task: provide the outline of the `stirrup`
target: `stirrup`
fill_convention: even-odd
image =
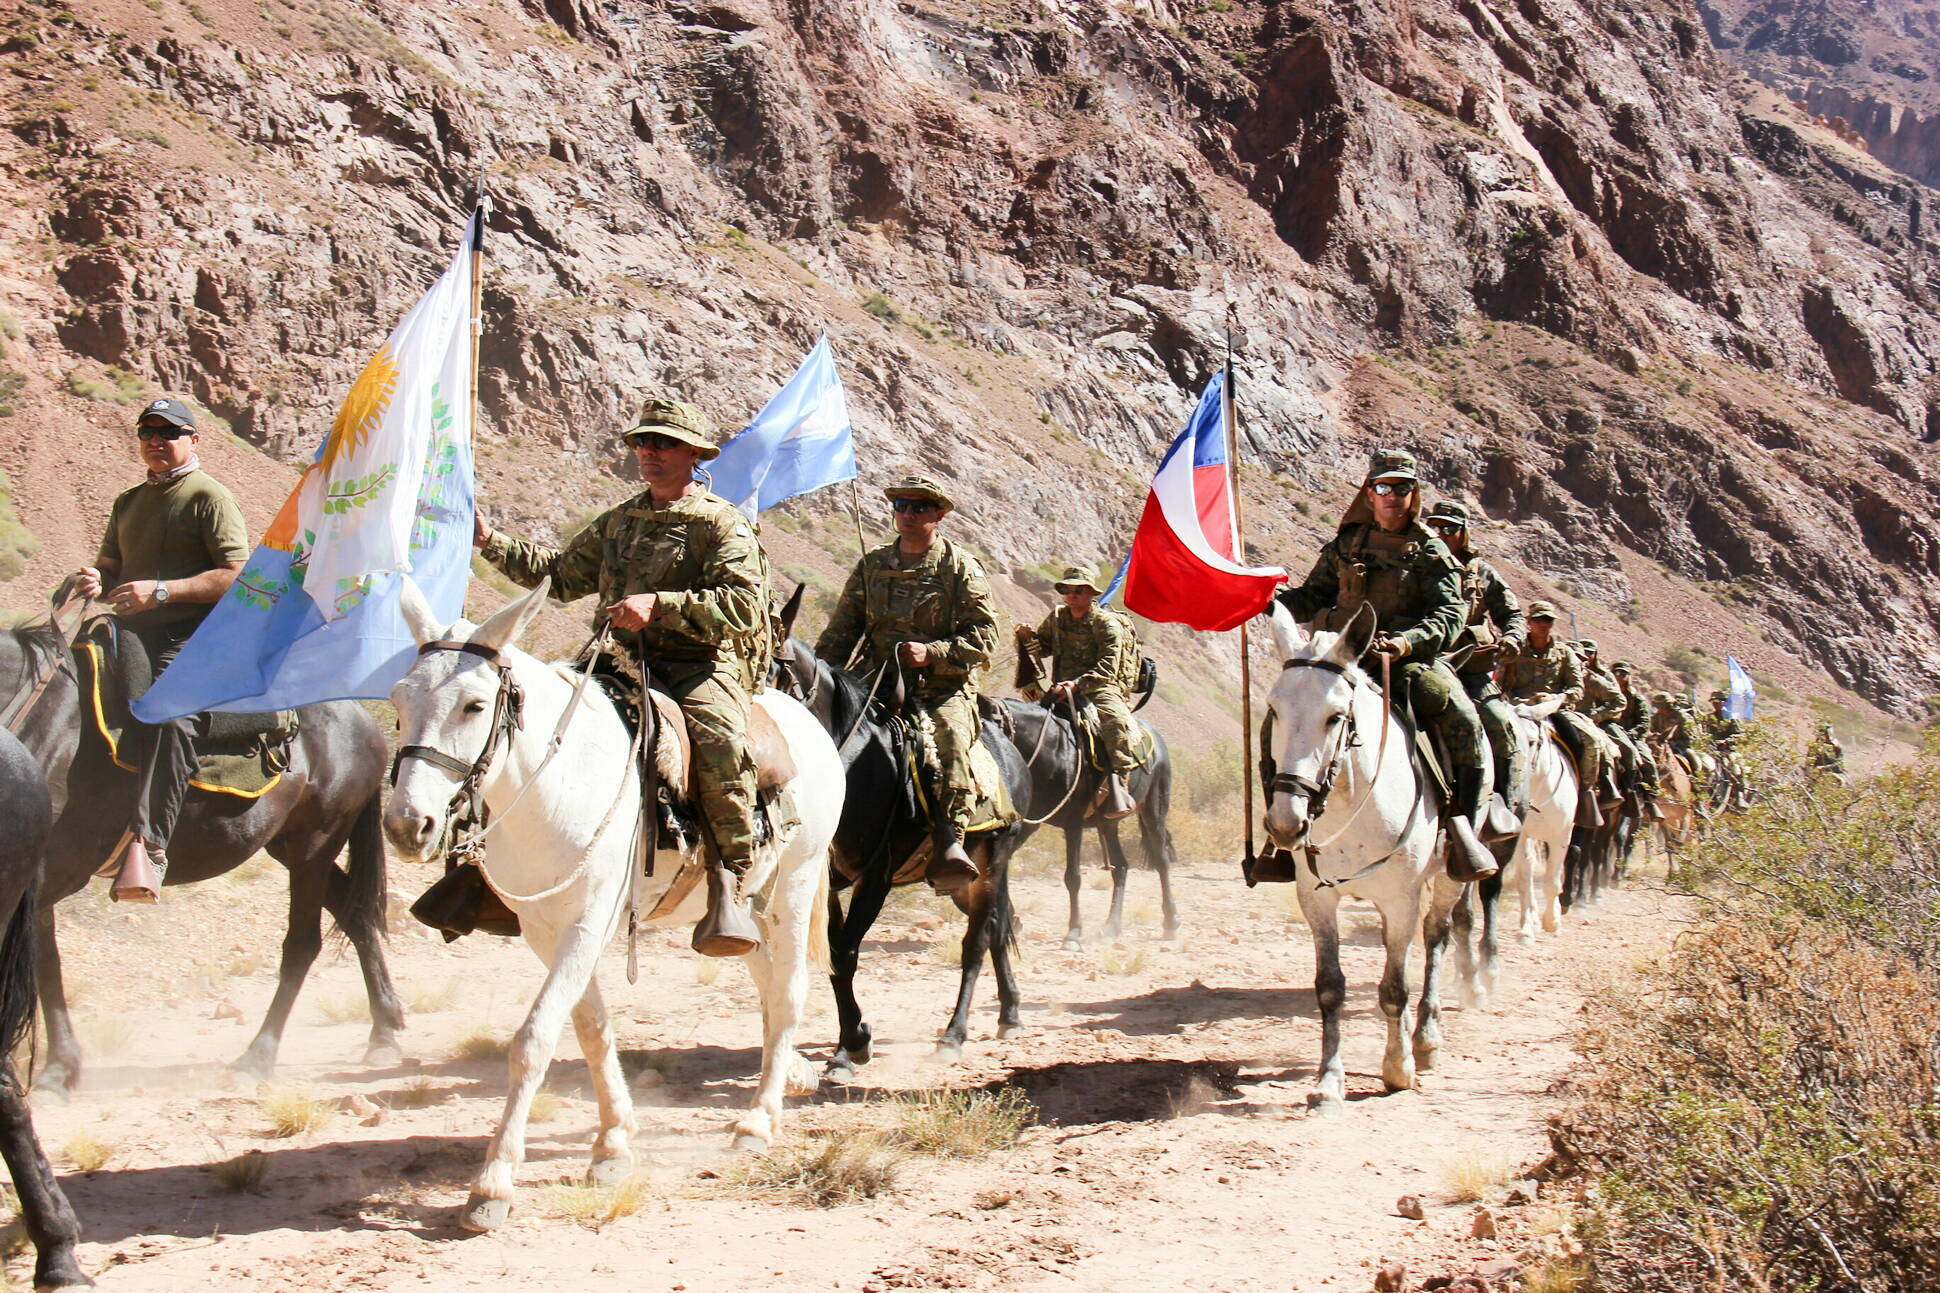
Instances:
[[[1116,820],[1130,815],[1138,809],[1136,802],[1127,789],[1124,774],[1113,773],[1107,777],[1098,813],[1107,820]]]
[[[690,946],[696,953],[714,957],[733,957],[745,955],[759,948],[762,942],[760,932],[749,911],[747,901],[739,896],[738,879],[728,865],[716,862],[707,866],[706,885],[708,906],[706,913],[695,927]]]
[[[1593,829],[1601,827],[1604,823],[1603,815],[1599,807],[1594,789],[1584,785],[1580,789],[1575,822],[1575,826]]]
[[[1483,814],[1478,834],[1481,841],[1486,844],[1513,839],[1521,833],[1521,823],[1500,793],[1493,793]]]
[[[975,863],[964,849],[962,836],[953,828],[948,827],[937,833],[931,858],[925,870],[925,879],[937,893],[948,896],[977,882],[980,875]]]
[[[138,836],[130,839],[110,892],[112,901],[149,905],[158,904],[167,866],[165,855],[158,849],[151,855],[143,841]]]
[[[1465,883],[1489,878],[1500,870],[1499,864],[1476,837],[1472,824],[1466,816],[1451,815],[1448,820],[1448,838],[1446,851],[1446,868],[1450,879]]]

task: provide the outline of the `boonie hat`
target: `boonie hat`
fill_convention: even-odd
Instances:
[[[1418,480],[1416,456],[1404,450],[1385,449],[1377,451],[1371,455],[1364,484],[1386,479],[1403,479],[1413,482]]]
[[[706,414],[692,404],[663,398],[648,400],[641,412],[638,425],[623,434],[622,439],[630,443],[635,437],[650,434],[659,434],[696,448],[704,461],[718,457],[715,428]]]
[[[1432,506],[1423,518],[1425,523],[1432,524],[1438,521],[1450,523],[1461,528],[1467,528],[1469,521],[1469,512],[1464,504],[1453,500],[1441,500]]]
[[[1708,699],[1712,701],[1724,700],[1728,700],[1728,693],[1720,689],[1711,691]]]
[[[157,398],[143,407],[137,417],[137,426],[151,418],[159,418],[178,428],[194,428],[196,424],[193,412],[186,403],[172,398]]]
[[[954,509],[954,504],[936,483],[928,477],[917,475],[909,475],[883,491],[885,498],[893,501],[899,499],[917,499],[934,503],[945,515]]]
[[[1538,600],[1531,603],[1525,617],[1531,620],[1541,619],[1554,621],[1557,617],[1557,611],[1554,605],[1547,601]]]
[[[1103,591],[1095,581],[1091,569],[1083,566],[1074,565],[1066,567],[1054,586],[1054,590],[1060,593],[1086,587],[1096,594]]]
[[[1595,640],[1591,639],[1578,639],[1576,645],[1583,654],[1598,654],[1598,646]]]
[[[1612,663],[1610,667],[1612,672],[1619,673],[1627,673],[1632,672],[1633,667],[1631,663],[1627,660],[1620,659]]]

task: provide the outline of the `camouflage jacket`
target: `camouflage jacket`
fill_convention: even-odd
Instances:
[[[1674,746],[1681,747],[1689,744],[1689,722],[1683,712],[1674,706],[1666,707],[1654,707],[1649,720],[1648,729],[1651,734],[1663,737]]]
[[[1560,641],[1552,639],[1546,647],[1539,649],[1526,642],[1519,653],[1500,664],[1496,675],[1498,685],[1509,700],[1519,703],[1534,703],[1554,695],[1562,695],[1566,707],[1574,707],[1581,699],[1584,687],[1579,659]]]
[[[1627,732],[1636,737],[1641,738],[1646,730],[1648,723],[1648,708],[1642,696],[1633,692],[1623,698],[1623,706],[1616,719],[1617,724]]]
[[[1124,695],[1129,698],[1137,694],[1141,662],[1144,655],[1142,643],[1139,639],[1136,626],[1130,614],[1116,608],[1094,606],[1093,614],[1101,613],[1115,616],[1123,628],[1119,685]]]
[[[1581,696],[1574,707],[1600,725],[1618,720],[1623,710],[1624,699],[1614,677],[1603,669],[1584,664],[1579,660],[1583,683]]]
[[[1742,725],[1740,721],[1727,715],[1708,713],[1702,716],[1703,730],[1714,746],[1720,749],[1727,750],[1731,749],[1742,732]]]
[[[931,697],[975,685],[975,676],[993,656],[997,639],[994,602],[981,566],[971,553],[940,537],[914,566],[903,567],[896,540],[866,554],[851,573],[828,623],[814,647],[816,655],[834,666],[843,664],[860,643],[859,669],[873,671],[889,658],[898,642],[923,642],[931,651],[924,691]]]
[[[1465,625],[1449,645],[1450,649],[1472,644],[1476,647],[1459,672],[1468,675],[1486,673],[1494,667],[1499,643],[1505,654],[1513,655],[1527,635],[1527,620],[1516,596],[1490,564],[1479,557],[1471,557],[1463,562],[1460,576]]]
[[[1832,738],[1821,736],[1815,738],[1808,748],[1808,757],[1810,766],[1815,769],[1836,772],[1844,772],[1844,754],[1843,747],[1836,737]]]
[[[1316,629],[1339,630],[1365,600],[1373,605],[1381,632],[1397,635],[1407,642],[1411,659],[1426,659],[1450,647],[1467,620],[1458,564],[1446,546],[1417,522],[1399,534],[1389,535],[1370,523],[1347,523],[1323,549],[1302,585],[1282,591],[1277,597],[1299,623],[1311,622]]]
[[[1019,652],[1035,656],[1049,655],[1052,659],[1052,682],[1076,681],[1079,693],[1090,696],[1109,688],[1123,690],[1129,637],[1125,622],[1115,613],[1095,607],[1081,619],[1075,619],[1067,608],[1060,607],[1047,616],[1033,634],[1020,643]]]
[[[660,505],[646,491],[604,512],[558,549],[494,533],[481,551],[486,560],[513,581],[529,588],[550,575],[552,596],[564,603],[597,593],[594,624],[604,621],[606,607],[630,595],[652,592],[660,598],[653,621],[641,631],[615,630],[615,640],[649,662],[702,663],[735,657],[753,674],[765,668],[770,628],[766,565],[750,523],[731,503],[704,490]]]

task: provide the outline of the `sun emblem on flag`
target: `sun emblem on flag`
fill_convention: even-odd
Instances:
[[[337,461],[349,457],[366,442],[371,432],[381,421],[397,390],[401,373],[386,344],[373,356],[346,396],[334,421],[321,458],[321,464],[327,479]]]

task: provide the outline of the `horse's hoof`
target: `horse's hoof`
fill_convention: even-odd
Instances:
[[[30,1102],[47,1107],[63,1106],[69,1103],[72,1093],[73,1079],[65,1074],[53,1077],[44,1072],[33,1084],[29,1092]]]
[[[1008,1038],[1021,1031],[1022,1025],[1016,1021],[1006,1021],[998,1023],[995,1033],[995,1037],[1000,1040]]]
[[[480,1198],[474,1195],[460,1211],[457,1223],[466,1230],[481,1233],[489,1232],[504,1224],[509,1217],[511,1204],[509,1200],[490,1198]]]
[[[1116,923],[1108,923],[1103,929],[1103,937],[1108,942],[1114,942],[1120,939],[1123,933],[1122,926]]]
[[[845,1061],[832,1060],[825,1065],[820,1080],[826,1084],[842,1086],[853,1084],[857,1079],[857,1074],[853,1065]]]
[[[1344,1111],[1344,1102],[1340,1097],[1331,1093],[1319,1091],[1311,1091],[1307,1097],[1307,1103],[1310,1113],[1324,1117],[1337,1117]]]
[[[927,1063],[938,1064],[956,1063],[962,1059],[962,1044],[944,1041],[938,1043],[927,1059]]]
[[[48,1290],[94,1287],[96,1283],[81,1269],[71,1250],[42,1255],[37,1264],[34,1280],[34,1287],[37,1293]]]
[[[812,1067],[806,1059],[797,1054],[790,1063],[784,1087],[785,1095],[798,1097],[812,1095],[819,1089],[819,1081]]]
[[[1061,944],[1060,950],[1067,952],[1082,951],[1083,943],[1081,937],[1075,933],[1069,933]]]
[[[1161,941],[1169,942],[1176,941],[1182,931],[1180,926],[1175,922],[1166,924],[1163,928],[1161,935]]]
[[[586,1181],[589,1186],[608,1188],[619,1186],[632,1175],[634,1166],[630,1159],[621,1156],[593,1161],[589,1166]]]
[[[275,1074],[275,1063],[273,1059],[263,1059],[246,1053],[229,1065],[230,1071],[242,1078],[260,1083],[271,1081]]]
[[[1382,1080],[1386,1091],[1391,1094],[1418,1089],[1418,1077],[1413,1072],[1400,1077],[1384,1074]],[[1416,1062],[1418,1067],[1429,1067],[1421,1065],[1418,1058]]]
[[[401,1048],[392,1042],[371,1043],[367,1048],[363,1058],[363,1063],[365,1067],[384,1068],[399,1066],[403,1059]]]
[[[731,1143],[731,1151],[736,1153],[757,1154],[765,1152],[770,1148],[770,1139],[748,1131],[737,1131]]]

